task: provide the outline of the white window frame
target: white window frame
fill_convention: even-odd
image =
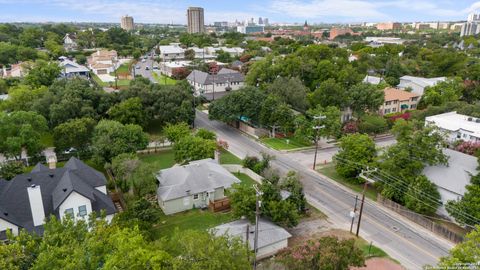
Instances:
[[[78,212],[79,210],[78,214],[80,217],[84,217],[88,215],[86,214],[88,214],[86,205],[82,205],[78,207]],[[84,208],[84,210],[82,209],[80,208]]]
[[[72,208],[67,208],[69,209],[65,209],[64,214],[65,216],[70,215],[71,215],[72,219],[74,216],[74,209]]]

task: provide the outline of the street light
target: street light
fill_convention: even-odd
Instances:
[[[325,125],[320,125],[322,126],[317,125],[312,128],[315,130],[315,136],[314,140],[315,144],[315,152],[313,166],[313,170],[315,170],[317,156],[318,148],[318,134],[319,130],[325,128]],[[326,118],[326,116],[320,115],[318,116],[313,116],[314,120],[321,120]]]

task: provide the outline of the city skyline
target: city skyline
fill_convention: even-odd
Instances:
[[[196,6],[205,8],[205,23],[210,24],[216,21],[227,21],[244,20],[249,18],[268,17],[271,23],[275,22],[282,23],[302,23],[307,20],[311,23],[322,23],[374,22],[395,21],[403,22],[418,21],[449,21],[466,20],[467,14],[480,8],[480,1],[469,1],[465,0],[449,1],[419,0],[421,1],[405,0],[396,1],[380,0],[293,0],[264,1],[262,5],[252,0],[248,0],[240,2],[208,1],[193,0],[166,1],[141,0],[137,2],[105,0],[96,1],[92,0],[77,1],[69,0],[55,0],[51,1],[41,0],[0,0],[2,7],[0,11],[0,21],[5,22],[107,22],[118,23],[121,17],[127,13],[135,18],[135,22],[142,23],[165,23],[186,24],[187,20],[186,11],[189,6]]]

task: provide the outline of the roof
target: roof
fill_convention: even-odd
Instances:
[[[184,53],[185,50],[179,46],[177,45],[162,45],[164,46],[159,46],[159,47],[161,54],[177,54]]]
[[[366,75],[366,76],[363,81],[363,82],[377,85],[382,81],[382,78],[379,77]]]
[[[264,219],[260,219],[258,225],[258,248],[266,247],[287,239],[293,236],[287,231],[281,227],[271,222]],[[246,240],[246,236],[247,224],[249,227],[250,234],[249,237],[249,246],[252,251],[254,246],[255,230],[255,225],[251,224],[248,220],[244,219],[240,219],[235,221],[217,226],[213,228],[215,235],[220,236],[226,234],[232,237],[240,237],[243,242],[247,241]]]
[[[18,175],[9,181],[0,180],[0,218],[6,220],[30,231],[39,232],[43,232],[43,226],[34,227],[29,200],[27,188],[33,185],[40,186],[45,214],[47,216],[54,214],[58,217],[58,208],[71,192],[76,192],[90,199],[92,203],[92,210],[98,212],[105,210],[107,215],[115,213],[116,211],[112,201],[109,196],[96,189],[96,187],[105,186],[107,182],[104,175],[72,156],[63,168],[50,169],[43,165],[37,164],[31,172]]]
[[[197,83],[205,85],[209,85],[213,84],[213,82],[217,83],[238,82],[244,82],[245,78],[243,74],[237,71],[229,69],[223,70],[226,68],[222,68],[216,75],[212,75],[202,71],[196,70],[192,71],[187,78],[187,80],[192,82],[194,81]]]
[[[471,135],[475,137],[480,138],[480,118],[476,118],[465,115],[459,114],[458,115],[455,111],[431,116],[425,118],[426,122],[434,125],[442,129],[450,131],[456,131],[463,130],[467,132]]]
[[[187,165],[174,167],[166,169],[160,171],[157,177],[159,184],[157,192],[158,197],[165,201],[171,200],[184,197],[190,194],[196,194],[209,191],[212,191],[218,188],[229,188],[232,184],[241,182],[240,180],[212,159],[205,159],[191,162]]]
[[[423,88],[436,85],[439,82],[445,81],[447,77],[441,77],[429,78],[419,77],[409,76],[408,75],[400,77],[400,82],[398,86],[400,88],[412,87],[411,86],[411,84],[415,84]],[[423,90],[420,92],[416,94],[424,95],[423,94]]]
[[[477,171],[477,158],[463,153],[446,148],[442,151],[449,157],[448,166],[442,165],[428,166],[423,170],[423,174],[427,176],[431,182],[435,184],[436,186],[455,193],[462,196],[466,191],[465,186],[470,184],[471,175],[475,175]]]
[[[384,91],[385,97],[385,101],[391,101],[398,100],[402,101],[405,100],[409,100],[414,97],[419,97],[419,95],[414,93],[398,89],[394,88],[385,88]]]
[[[89,72],[88,68],[87,68],[84,66],[70,60],[66,59],[65,59],[59,63],[60,67],[61,67],[65,70],[63,71],[67,74],[72,73],[86,72]]]

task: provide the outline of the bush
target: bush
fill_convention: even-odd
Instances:
[[[380,134],[386,131],[387,131],[388,127],[387,121],[381,116],[377,115],[364,115],[360,120],[359,127],[358,125],[359,131],[359,132],[369,134],[371,135]]]
[[[24,173],[24,164],[21,162],[14,161],[12,162],[8,162],[1,165],[0,170],[0,179],[10,180],[14,178],[16,175]]]

